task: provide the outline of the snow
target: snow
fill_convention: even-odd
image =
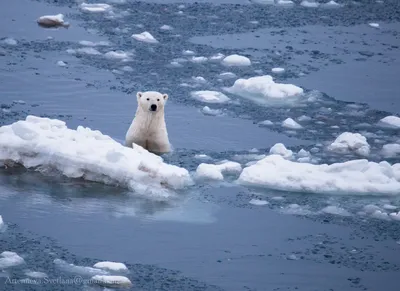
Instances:
[[[383,207],[384,209],[389,210],[394,210],[398,208],[397,206],[389,204],[384,204]]]
[[[14,46],[18,44],[17,40],[16,40],[12,38],[7,38],[2,41],[5,43],[5,44]]]
[[[95,268],[107,270],[112,271],[127,271],[128,269],[125,264],[117,262],[105,261],[101,262],[99,262],[94,265],[93,267]]]
[[[68,65],[66,63],[62,61],[58,61],[56,64],[61,67],[65,67]]]
[[[314,165],[315,164],[293,162],[285,159],[279,155],[270,155],[251,166],[244,168],[237,182],[247,185],[261,186],[273,189],[286,191],[303,192],[330,194],[365,194],[378,195],[383,194],[400,195],[400,164],[391,165],[386,162],[377,163],[366,160],[353,160],[342,163]]]
[[[218,61],[222,60],[225,56],[225,55],[221,53],[216,53],[218,54],[213,55],[209,58],[211,62],[212,61]]]
[[[269,120],[265,120],[258,123],[261,125],[269,126],[275,124],[271,121]]]
[[[0,254],[0,269],[3,269],[12,267],[20,265],[24,263],[25,263],[24,259],[17,254],[17,253],[9,251],[5,251]]]
[[[201,111],[202,111],[203,114],[213,116],[221,115],[222,113],[223,112],[219,109],[211,109],[210,107],[206,106],[204,106]]]
[[[170,26],[168,25],[164,25],[159,28],[162,30],[171,30],[174,29]]]
[[[55,259],[53,262],[58,268],[70,273],[74,273],[86,276],[101,275],[106,275],[109,273],[105,270],[99,269],[85,266],[81,266],[67,263],[67,262],[61,259]]]
[[[204,91],[194,91],[190,93],[192,98],[196,99],[196,100],[207,103],[224,103],[230,101],[230,98],[228,97],[224,94],[220,92],[216,91],[210,91],[206,90]]]
[[[46,15],[42,16],[37,19],[37,22],[44,22],[48,21],[55,22],[61,25],[64,24],[64,15],[62,14],[59,14],[55,15]]]
[[[303,127],[291,118],[289,118],[285,119],[282,123],[282,127],[283,127],[291,129],[299,129],[303,128]]]
[[[244,56],[233,54],[234,55],[230,55],[224,58],[221,63],[226,66],[250,66],[251,64],[251,63],[250,59]]]
[[[285,158],[290,158],[293,156],[293,152],[292,151],[287,149],[284,144],[280,143],[278,143],[271,147],[269,153],[272,154],[280,155]]]
[[[370,26],[374,28],[379,28],[380,27],[379,23],[369,23],[369,27]]]
[[[209,60],[207,59],[209,58],[202,56],[198,56],[200,57],[192,57],[190,60],[194,63],[203,63]]]
[[[230,72],[224,72],[220,74],[219,73],[219,77],[222,79],[229,79],[234,78],[237,76],[234,73]]]
[[[276,73],[282,73],[286,70],[283,68],[276,67],[278,68],[273,68],[272,67],[271,72]]]
[[[187,56],[191,55],[195,55],[195,52],[194,52],[190,50],[185,50],[184,52],[183,50],[183,55],[189,55]]]
[[[387,144],[382,147],[382,155],[387,158],[392,158],[400,155],[400,144]]]
[[[210,159],[212,158],[205,154],[197,154],[196,153],[195,158],[200,159]]]
[[[299,4],[304,7],[311,8],[315,8],[319,7],[320,4],[318,2],[303,0],[305,1],[303,1]]]
[[[332,0],[324,4],[323,5],[327,7],[337,7],[341,6],[340,4]]]
[[[48,275],[47,274],[43,272],[31,271],[25,271],[25,275],[32,278],[39,279],[40,279],[48,277]]]
[[[271,75],[265,75],[261,76],[252,77],[248,79],[240,79],[236,80],[232,87],[225,88],[226,91],[243,97],[252,99],[258,102],[263,102],[280,101],[303,94],[303,89],[291,84],[287,84],[275,83]]]
[[[102,3],[89,4],[84,2],[83,4],[82,2],[80,6],[83,11],[90,12],[104,12],[109,10],[113,7],[111,5]]]
[[[258,206],[261,206],[269,204],[268,201],[257,199],[251,199],[249,202],[250,204]]]
[[[109,59],[127,60],[128,59],[132,56],[132,53],[128,52],[120,51],[122,50],[119,50],[115,51],[110,51],[104,54],[105,57]]]
[[[241,165],[239,163],[230,161],[225,161],[225,162],[218,164],[210,164],[202,163],[197,167],[196,172],[197,177],[202,179],[219,180],[224,180],[223,173],[240,173],[242,169]]]
[[[207,83],[206,79],[200,76],[196,76],[198,77],[192,77],[192,79],[194,82],[201,83]]]
[[[351,216],[351,214],[346,210],[340,207],[331,205],[322,209],[321,212],[328,214],[343,216]]]
[[[340,153],[349,153],[353,152],[361,156],[368,156],[370,152],[370,146],[367,141],[367,140],[362,134],[356,133],[345,132],[340,134],[332,144],[328,146],[328,150],[333,152]]]
[[[388,116],[383,118],[377,123],[380,125],[384,127],[395,128],[400,128],[400,118],[396,116]]]
[[[389,214],[390,218],[392,218],[394,220],[400,221],[400,211],[396,213],[397,212],[394,212]]]
[[[79,44],[83,46],[88,46],[92,47],[97,46],[108,46],[111,44],[107,41],[103,41],[95,42],[85,40],[81,40],[80,42],[79,40]]]
[[[171,195],[172,189],[179,189],[191,184],[191,177],[186,169],[164,163],[161,157],[148,152],[139,146],[132,148],[126,147],[99,131],[79,126],[75,130],[67,128],[64,121],[33,116],[28,116],[25,121],[19,121],[9,125],[0,127],[0,166],[3,160],[11,160],[21,164],[27,168],[32,168],[43,172],[55,170],[70,178],[82,178],[87,180],[101,182],[125,187],[139,194],[152,195],[156,197],[166,197]]]
[[[149,32],[146,31],[139,34],[132,34],[134,35],[130,36],[136,40],[148,43],[158,43],[158,39],[157,41]]]
[[[275,3],[278,5],[294,5],[294,2],[290,0],[279,0]]]
[[[90,281],[104,287],[112,287],[121,286],[128,287],[132,285],[131,281],[126,277],[122,276],[110,276],[100,275],[96,275],[92,277]]]

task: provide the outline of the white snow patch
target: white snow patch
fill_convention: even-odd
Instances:
[[[132,55],[133,54],[129,52],[125,52],[121,50],[116,50],[118,51],[110,51],[104,54],[105,57],[109,59],[126,60],[128,60]]]
[[[382,155],[387,158],[390,158],[395,157],[400,155],[400,144],[387,144],[382,147]]]
[[[334,7],[338,7],[342,6],[342,5],[332,0],[322,5],[325,7],[329,7],[333,8]]]
[[[272,121],[268,120],[265,120],[258,123],[261,125],[268,126],[270,126],[274,124]]]
[[[345,132],[340,134],[332,144],[328,146],[328,150],[333,152],[342,153],[347,153],[354,152],[359,155],[364,156],[368,156],[370,152],[370,146],[367,141],[367,140],[362,134],[356,133]]]
[[[340,207],[331,205],[322,209],[321,212],[328,214],[343,216],[351,216],[351,214],[346,210]]]
[[[379,28],[380,27],[379,23],[369,23],[368,25],[374,28]]]
[[[384,204],[383,207],[384,209],[389,210],[394,210],[398,208],[397,206],[389,204]]]
[[[125,264],[117,262],[105,261],[101,262],[99,262],[94,265],[93,267],[95,268],[107,270],[112,271],[128,271],[128,269]]]
[[[195,158],[200,159],[210,159],[212,158],[205,154],[197,154],[196,153]]]
[[[56,64],[61,67],[65,67],[68,65],[66,63],[62,61],[58,61]]]
[[[230,161],[227,161],[220,164],[210,164],[202,163],[197,167],[196,172],[197,177],[202,179],[219,180],[224,180],[223,173],[240,173],[242,169],[241,165],[239,163]]]
[[[53,261],[56,266],[64,271],[71,273],[73,273],[87,276],[100,275],[106,275],[109,273],[105,270],[84,266],[75,265],[71,263],[71,264],[61,259],[56,259]]]
[[[234,73],[230,72],[224,72],[220,74],[219,73],[219,77],[222,79],[229,79],[234,78],[237,76]]]
[[[185,55],[189,56],[194,55],[195,55],[195,52],[190,50],[185,50],[185,52],[184,50],[182,54]]]
[[[276,143],[275,145],[271,147],[269,152],[270,154],[274,154],[279,155],[285,158],[291,158],[293,154],[293,152],[292,151],[287,149],[284,144],[280,143]]]
[[[309,215],[313,214],[313,212],[309,210],[307,206],[301,206],[297,204],[291,204],[281,209],[282,213],[286,214],[297,215]]]
[[[104,41],[94,42],[85,40],[81,40],[80,42],[79,40],[79,44],[83,46],[95,47],[96,46],[110,46],[110,43],[108,41]]]
[[[221,53],[216,53],[218,54],[213,55],[208,59],[211,61],[218,61],[222,60],[225,56],[225,55]]]
[[[244,168],[238,180],[239,183],[249,185],[262,186],[273,189],[288,191],[333,194],[365,194],[378,195],[383,194],[400,195],[400,164],[391,165],[386,162],[377,163],[366,160],[353,160],[342,163],[314,165],[314,164],[292,162],[279,155],[270,155],[251,166]]]
[[[302,126],[291,118],[289,118],[285,119],[282,123],[282,127],[288,128],[291,129],[299,129],[303,128]]]
[[[71,54],[79,54],[96,55],[101,55],[101,53],[97,50],[91,47],[83,47],[85,48],[81,48],[74,50],[76,49],[67,49],[67,52]]]
[[[278,5],[283,5],[281,6],[290,5],[294,5],[294,2],[290,0],[279,0],[275,3]]]
[[[25,263],[24,259],[17,254],[17,253],[9,251],[5,251],[0,254],[0,269],[3,269],[12,267],[20,265],[24,263]]]
[[[206,106],[204,106],[201,111],[202,111],[202,113],[206,115],[215,116],[222,115],[222,111],[219,109],[211,109],[210,107]]]
[[[250,66],[251,64],[251,63],[250,59],[244,56],[233,54],[234,55],[230,55],[224,58],[221,63],[226,66]]]
[[[62,14],[59,14],[55,15],[45,15],[38,18],[37,21],[39,23],[48,22],[52,22],[56,23],[60,25],[62,25],[67,24],[64,21],[64,15]]]
[[[268,201],[264,200],[256,199],[251,199],[249,202],[250,204],[258,206],[261,206],[269,204]]]
[[[136,40],[148,43],[158,43],[158,39],[157,41],[149,32],[146,31],[139,34],[132,34],[134,35],[130,36]]]
[[[400,118],[396,116],[388,116],[383,118],[377,123],[380,125],[384,127],[395,128],[400,128]]]
[[[113,7],[111,5],[103,3],[99,3],[89,4],[84,2],[83,4],[82,2],[80,6],[83,11],[90,12],[104,12],[109,10]]]
[[[315,8],[319,7],[320,4],[318,2],[303,0],[305,1],[303,1],[299,4],[304,7],[311,8]]]
[[[18,41],[12,38],[7,38],[2,41],[5,43],[5,44],[14,46],[18,44]]]
[[[282,73],[286,70],[283,68],[276,67],[278,68],[273,68],[272,67],[271,72],[276,73]]]
[[[164,25],[159,28],[162,30],[167,30],[165,31],[169,30],[173,30],[172,26],[166,25]]]
[[[132,286],[132,284],[128,277],[122,276],[114,276],[100,275],[96,275],[91,278],[91,282],[104,287],[127,287]]]
[[[225,88],[226,91],[243,97],[251,99],[258,102],[285,101],[291,98],[298,97],[298,95],[303,94],[303,89],[291,84],[287,84],[275,83],[271,75],[265,75],[263,76],[252,77],[248,79],[240,79],[236,80],[232,87]]]
[[[231,99],[222,93],[217,91],[210,91],[204,90],[206,91],[194,91],[190,93],[192,98],[194,98],[199,101],[207,103],[224,103],[229,101]]]
[[[32,278],[37,279],[41,279],[46,278],[49,276],[46,273],[42,272],[35,271],[31,271],[27,270],[29,271],[25,271],[25,275]]]
[[[200,57],[193,57],[189,60],[191,60],[191,62],[196,63],[203,63],[209,60],[207,59],[209,58],[202,56],[198,56]]]
[[[392,218],[394,220],[400,221],[400,211],[396,213],[397,212],[394,212],[389,214],[390,218]]]
[[[162,158],[149,152],[138,146],[131,148],[125,147],[107,135],[103,135],[100,131],[80,126],[75,130],[68,129],[64,121],[33,116],[28,116],[25,121],[19,121],[9,125],[0,127],[0,163],[5,160],[11,160],[21,164],[27,168],[33,168],[43,172],[56,170],[70,178],[83,178],[87,180],[119,185],[128,188],[141,194],[160,196],[165,197],[170,195],[170,189],[178,189],[191,184],[190,175],[186,169],[164,163]]]

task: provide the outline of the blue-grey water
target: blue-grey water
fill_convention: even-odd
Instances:
[[[197,154],[208,154],[215,162],[224,159],[250,161],[249,150],[256,148],[259,154],[267,153],[271,146],[280,141],[292,150],[307,149],[321,162],[335,162],[358,158],[353,155],[337,155],[324,151],[324,147],[343,131],[363,132],[371,146],[370,161],[382,161],[380,151],[383,144],[399,142],[399,130],[379,128],[374,125],[384,116],[400,114],[399,86],[400,65],[400,2],[393,0],[338,1],[345,6],[334,8],[304,8],[296,1],[295,7],[263,5],[250,1],[105,1],[113,6],[114,14],[84,13],[78,8],[81,1],[67,0],[30,1],[18,0],[0,4],[0,125],[10,124],[31,114],[64,120],[71,129],[81,125],[97,129],[121,142],[136,111],[136,91],[155,90],[170,94],[166,112],[169,136],[175,150],[165,160],[193,171],[201,161],[193,157]],[[89,283],[60,281],[51,284],[17,281],[27,277],[26,270],[45,272],[49,278],[91,278],[86,269],[66,267],[66,263],[86,267],[105,260],[125,263],[129,269],[127,276],[133,283],[131,290],[296,290],[304,291],[345,290],[397,291],[400,266],[400,222],[357,215],[365,206],[390,204],[400,208],[400,196],[371,196],[299,194],[238,186],[230,183],[235,177],[229,177],[226,183],[199,183],[170,201],[155,201],[136,196],[125,189],[57,176],[48,176],[22,169],[0,168],[0,213],[6,225],[0,232],[0,251],[14,251],[24,258],[25,264],[0,270],[0,290],[105,290]],[[285,72],[276,76],[276,80],[302,86],[309,97],[317,97],[315,102],[290,106],[266,106],[226,93],[235,102],[207,105],[225,112],[222,116],[205,116],[200,110],[206,105],[190,97],[192,90],[220,90],[224,86],[231,86],[235,79],[218,80],[220,72],[231,71],[241,78],[267,74],[275,67],[285,67]],[[198,56],[241,54],[251,58],[253,66],[241,68],[224,68],[217,62],[194,63],[181,53],[190,49]],[[130,61],[108,60],[103,55],[71,54],[71,49],[80,49],[82,41],[108,41],[111,45],[93,47],[102,53],[114,50],[133,52]],[[72,26],[68,29],[43,29],[34,22],[40,15],[63,13]],[[288,117],[296,118],[303,115],[313,118],[302,131],[285,130],[278,124]],[[134,41],[131,34],[150,31],[160,43],[155,45]],[[340,206],[351,214],[346,216],[321,214],[320,210],[328,205]],[[248,203],[253,198],[269,201],[269,205],[257,206]],[[302,210],[293,214],[288,210],[291,204],[302,205]],[[203,76],[208,83],[196,85],[191,78]],[[275,124],[267,127],[257,124],[269,119]],[[172,31],[159,30],[162,25],[172,25]],[[379,22],[379,29],[368,26],[368,22]],[[389,163],[400,162],[400,157],[391,157]],[[18,42],[14,45],[5,42],[9,37]],[[169,65],[174,60],[182,65],[178,67]],[[132,71],[122,71],[123,66],[131,66]],[[58,61],[66,62],[66,67],[57,66]]]

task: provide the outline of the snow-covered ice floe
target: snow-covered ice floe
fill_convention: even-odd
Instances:
[[[400,156],[400,144],[387,144],[382,147],[382,155],[387,158],[391,158],[395,157]]]
[[[299,4],[304,7],[311,8],[315,8],[319,7],[320,4],[318,2],[303,0],[305,1],[303,1]]]
[[[102,53],[95,49],[91,47],[82,47],[84,48],[74,49],[67,49],[67,53],[72,54],[78,54],[95,55],[102,55]]]
[[[157,41],[149,32],[146,31],[139,34],[132,34],[134,35],[130,36],[136,40],[148,43],[158,43],[158,39]]]
[[[174,190],[184,188],[192,183],[189,172],[185,169],[177,166],[164,163],[161,157],[151,153],[139,146],[132,148],[126,147],[99,131],[79,126],[75,130],[67,128],[65,122],[55,119],[42,118],[34,116],[28,116],[25,121],[19,121],[9,125],[0,127],[0,166],[10,160],[23,165],[27,168],[31,168],[46,172],[55,170],[70,178],[78,178],[126,187],[140,194],[152,195],[156,197],[167,197],[173,194]]]
[[[79,40],[79,44],[83,46],[87,46],[91,47],[98,46],[110,46],[110,42],[106,41],[102,41],[94,42],[85,40],[81,40],[80,42]]]
[[[128,271],[128,269],[125,264],[117,262],[105,261],[101,262],[99,262],[94,265],[93,267],[98,269],[102,269],[112,271]]]
[[[367,141],[366,137],[358,133],[343,132],[345,133],[340,134],[332,144],[328,146],[328,150],[339,153],[351,153],[353,152],[359,155],[364,156],[368,156],[370,152],[370,146]]]
[[[224,103],[229,101],[231,99],[222,93],[217,91],[211,91],[205,90],[203,91],[194,91],[190,93],[192,97],[193,98],[199,101],[207,103]]]
[[[69,23],[65,22],[64,19],[64,15],[62,14],[59,14],[55,15],[46,15],[42,16],[37,19],[37,23],[41,26],[50,28],[51,27],[57,27],[62,26],[67,28],[68,26],[69,28]]]
[[[291,118],[289,118],[285,119],[282,123],[282,127],[288,128],[291,129],[299,129],[303,128],[302,126]]]
[[[250,66],[251,64],[251,63],[250,59],[244,56],[243,56],[235,54],[227,56],[222,60],[222,62],[221,63],[226,66]]]
[[[379,23],[369,23],[368,25],[374,28],[379,28],[380,27]]]
[[[111,5],[103,3],[95,3],[91,4],[83,2],[80,6],[83,11],[90,12],[102,12],[109,11],[112,7]]]
[[[257,186],[286,191],[318,193],[327,194],[363,194],[378,195],[383,194],[396,195],[400,195],[400,164],[391,165],[385,161],[380,163],[370,162],[366,159],[349,161],[342,163],[316,165],[307,163],[300,163],[287,160],[279,155],[270,155],[263,159],[248,167],[244,168],[237,181],[241,184]]]
[[[99,285],[105,287],[128,287],[132,286],[132,284],[128,277],[120,276],[100,275],[96,275],[91,278],[91,283]]]
[[[17,254],[17,253],[9,251],[2,251],[4,252],[0,253],[0,269],[3,269],[12,267],[20,265],[25,263],[24,259]]]
[[[400,128],[400,117],[394,116],[389,116],[382,118],[378,123],[378,125],[385,127],[392,128]]]
[[[247,98],[260,103],[266,103],[268,104],[289,102],[303,94],[303,89],[292,84],[287,84],[275,83],[272,76],[268,75],[253,77],[247,79],[240,79],[236,80],[232,87],[224,88],[227,92],[238,95],[242,97]]]
[[[67,262],[61,259],[56,259],[53,261],[56,267],[66,272],[77,274],[85,276],[104,275],[108,275],[109,273],[108,271],[96,268],[94,268],[86,266],[81,266],[70,263]]]
[[[223,173],[240,173],[242,169],[241,165],[239,163],[230,161],[224,161],[223,163],[217,164],[211,164],[201,163],[198,167],[196,171],[196,173],[197,177],[201,179],[218,180],[223,180],[224,178]]]

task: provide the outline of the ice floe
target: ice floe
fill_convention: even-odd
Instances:
[[[96,275],[92,277],[90,281],[95,284],[105,287],[128,287],[132,286],[132,282],[127,277],[123,276],[119,276],[101,275]]]
[[[129,60],[132,56],[133,54],[129,52],[127,52],[120,50],[116,50],[118,51],[110,51],[104,54],[104,58],[105,57],[109,59],[127,60]]]
[[[164,31],[173,30],[172,26],[166,25],[164,25],[159,28],[162,30],[166,30]]]
[[[81,40],[80,42],[79,40],[79,44],[83,46],[87,46],[91,47],[98,46],[110,46],[110,42],[106,41],[102,41],[94,42],[85,40]]]
[[[194,91],[190,93],[192,98],[196,99],[196,100],[207,103],[225,103],[229,101],[231,99],[224,94],[220,92],[216,91],[202,90],[204,91]]]
[[[368,25],[374,28],[379,28],[380,27],[379,23],[369,23]]]
[[[31,278],[38,279],[40,279],[48,277],[49,276],[45,273],[44,272],[32,271],[31,271],[28,270],[24,272],[25,275]]]
[[[229,79],[234,78],[237,76],[234,73],[230,72],[224,72],[220,74],[219,73],[219,77],[222,79]]]
[[[249,202],[250,204],[258,206],[263,206],[269,204],[268,201],[259,199],[251,199]]]
[[[14,46],[18,44],[18,41],[12,38],[5,38],[2,42],[8,45]]]
[[[250,59],[244,56],[243,56],[235,54],[227,56],[222,60],[222,62],[221,63],[226,66],[250,66],[251,64],[251,63]]]
[[[240,173],[242,169],[241,165],[239,163],[230,161],[225,161],[225,162],[218,164],[209,164],[203,163],[198,166],[196,170],[196,174],[197,178],[203,179],[216,180],[223,180],[224,178],[223,173]]]
[[[391,158],[395,157],[400,156],[400,144],[387,144],[382,147],[382,155],[387,158]]]
[[[102,275],[106,275],[110,273],[109,272],[105,270],[90,267],[86,266],[81,266],[70,263],[67,262],[61,259],[56,259],[53,261],[57,268],[58,268],[66,272],[73,273],[86,276]]]
[[[343,132],[345,133],[340,134],[332,144],[328,146],[328,150],[339,153],[351,153],[353,152],[359,155],[364,156],[368,156],[370,152],[370,146],[367,141],[366,137],[358,133]]]
[[[206,106],[204,106],[201,111],[202,111],[202,113],[206,115],[215,116],[222,115],[222,110],[218,109],[211,109],[210,107]]]
[[[279,67],[275,68],[272,68],[271,71],[273,73],[282,73],[286,70],[284,68],[280,68]]]
[[[191,62],[196,63],[203,63],[208,61],[208,58],[203,56],[199,56],[197,57],[192,57],[190,60]]]
[[[243,184],[265,187],[278,190],[330,194],[364,194],[377,195],[381,194],[400,195],[400,164],[391,165],[386,162],[377,163],[366,160],[353,160],[342,163],[314,165],[315,164],[293,162],[285,159],[279,155],[270,155],[263,159],[248,167],[244,168],[237,182]]]
[[[0,269],[3,269],[17,266],[25,263],[24,259],[17,254],[17,253],[9,251],[2,251],[4,252],[0,253]]]
[[[139,34],[132,34],[134,35],[130,36],[136,40],[147,43],[158,43],[158,39],[157,41],[149,32],[146,31]]]
[[[49,28],[53,27],[57,27],[61,26],[65,27],[69,27],[69,23],[66,23],[64,20],[64,15],[62,14],[58,14],[56,15],[46,15],[42,16],[37,19],[37,22],[40,26]]]
[[[62,61],[58,61],[56,64],[61,67],[65,67],[68,65],[66,63]]]
[[[94,268],[107,270],[112,271],[128,271],[128,269],[125,264],[118,262],[104,261],[96,263],[93,267],[95,267]]]
[[[293,156],[293,152],[292,151],[287,149],[284,144],[280,143],[278,143],[271,147],[269,153],[272,154],[280,155],[285,158],[287,159],[292,157]]]
[[[85,3],[85,2],[80,5],[81,10],[88,12],[102,12],[109,11],[112,7],[111,5],[103,3],[92,3],[94,4]]]
[[[282,127],[288,128],[291,129],[299,129],[303,128],[302,126],[291,118],[289,118],[285,119],[282,123]]]
[[[384,127],[395,128],[400,128],[400,118],[396,116],[388,116],[383,118],[377,123],[380,125]]]
[[[304,7],[311,8],[316,8],[320,6],[320,4],[319,3],[314,1],[309,1],[305,0],[301,2],[300,5]]]
[[[126,187],[140,194],[154,195],[156,197],[163,197],[170,196],[174,189],[180,189],[191,184],[191,179],[189,173],[186,169],[164,163],[161,157],[148,152],[139,146],[132,148],[126,147],[99,131],[79,126],[75,130],[67,128],[65,122],[55,119],[42,118],[34,116],[28,116],[25,121],[21,120],[10,125],[0,127],[0,166],[4,161],[11,160],[21,164],[27,168],[32,168],[43,172],[55,170],[70,178],[78,178]]]

